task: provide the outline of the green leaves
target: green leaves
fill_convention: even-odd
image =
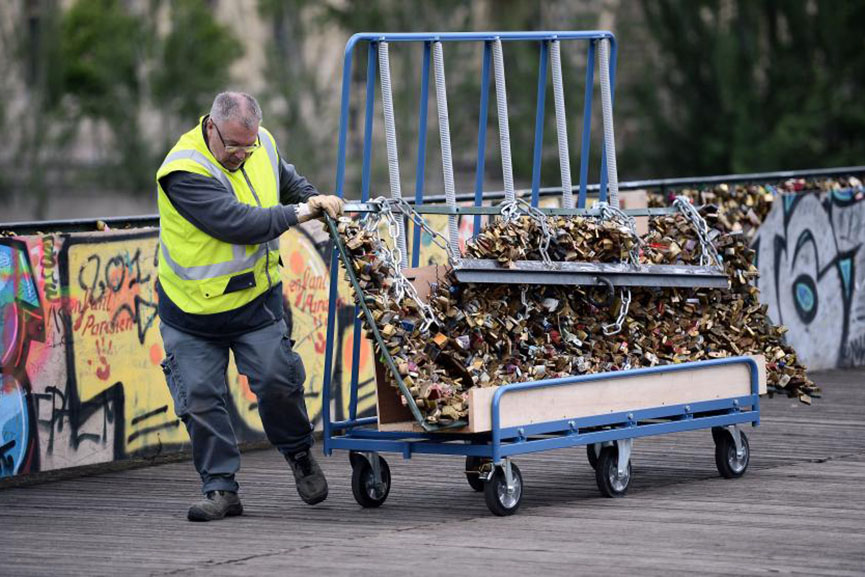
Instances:
[[[865,55],[862,50],[861,34],[852,23],[865,19],[865,4],[851,0],[818,0],[810,3],[763,0],[720,2],[709,0],[643,0],[642,13],[656,54],[647,61],[635,95],[635,117],[643,141],[657,142],[658,146],[631,157],[645,176],[662,177],[824,167],[858,163],[865,154],[865,144],[861,138],[865,122],[857,96],[865,87]]]
[[[134,105],[139,94],[139,84],[137,72],[140,58],[138,52],[141,28],[135,18],[129,15],[118,0],[78,0],[63,16],[60,28],[60,47],[63,95],[73,100],[73,105],[84,115],[99,119],[111,120],[129,105]]]
[[[208,111],[212,100],[216,93],[226,88],[230,78],[230,67],[244,52],[242,44],[227,27],[217,22],[207,4],[198,0],[175,0],[171,3],[170,14],[171,30],[162,42],[161,53],[152,76],[153,98],[160,107],[179,116],[186,123],[193,122],[200,116]]]

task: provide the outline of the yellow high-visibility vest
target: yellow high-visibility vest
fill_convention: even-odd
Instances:
[[[211,314],[234,310],[252,301],[278,282],[279,238],[261,244],[239,245],[225,242],[208,235],[186,219],[175,209],[158,181],[175,170],[193,173],[215,179],[241,202],[252,206],[271,207],[279,204],[279,162],[275,141],[270,133],[262,127],[259,131],[260,147],[249,156],[243,166],[247,179],[241,170],[231,172],[223,168],[209,150],[203,137],[202,118],[197,126],[182,136],[169,152],[156,174],[160,220],[158,272],[159,281],[166,295],[183,311],[195,314]],[[229,288],[229,283],[234,277],[235,281]]]

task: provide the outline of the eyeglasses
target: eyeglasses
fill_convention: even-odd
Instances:
[[[227,154],[232,154],[242,152],[250,154],[256,150],[261,146],[260,139],[258,136],[254,144],[248,146],[232,145],[227,145],[216,123],[211,120],[212,124],[216,130],[220,140]]]

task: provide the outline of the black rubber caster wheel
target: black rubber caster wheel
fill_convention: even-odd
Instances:
[[[480,457],[466,456],[465,472],[466,480],[473,490],[477,492],[483,492],[486,484],[481,478],[479,473],[482,466],[490,462],[490,460],[485,458]]]
[[[721,476],[729,479],[741,477],[747,470],[749,464],[750,454],[749,442],[744,432],[740,431],[741,441],[743,451],[741,457],[737,456],[736,447],[733,435],[729,430],[721,428],[714,428],[712,432],[715,443],[715,457],[716,465]]]
[[[504,471],[502,467],[496,467],[491,479],[485,483],[484,494],[486,503],[490,511],[497,516],[509,516],[515,514],[521,503],[523,489],[523,485],[521,473],[518,467],[512,463],[511,466],[513,477],[513,491],[509,493],[507,489],[507,485]]]
[[[625,495],[629,487],[630,481],[632,477],[632,468],[631,461],[628,462],[627,470],[623,475],[619,475],[618,468],[618,449],[614,446],[607,446],[602,449],[595,469],[597,485],[602,495],[612,498],[621,497]]]
[[[352,491],[355,499],[362,507],[373,508],[381,506],[388,497],[391,484],[391,476],[388,464],[382,457],[378,455],[381,477],[381,485],[376,486],[374,479],[372,466],[366,456],[354,452],[351,456],[352,472]]]
[[[598,462],[598,455],[595,451],[594,444],[590,444],[586,446],[587,451],[587,455],[588,461],[591,467],[596,470]]]

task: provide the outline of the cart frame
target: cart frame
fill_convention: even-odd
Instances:
[[[441,454],[488,460],[489,465],[477,472],[488,483],[501,470],[507,494],[513,493],[515,478],[510,458],[516,455],[583,445],[595,446],[597,453],[611,444],[617,453],[619,475],[628,473],[632,440],[639,437],[708,428],[712,428],[717,445],[721,429],[729,431],[729,445],[747,466],[747,442],[737,426],[748,422],[757,427],[760,421],[759,368],[751,357],[734,357],[613,372],[581,375],[503,385],[496,390],[491,403],[492,428],[489,433],[377,431],[378,417],[358,417],[358,370],[361,338],[360,305],[355,308],[354,334],[348,420],[332,421],[331,410],[337,291],[340,258],[345,260],[354,289],[362,294],[333,222],[328,221],[335,241],[331,251],[330,290],[322,398],[323,452],[329,456],[335,450],[349,450],[355,470],[363,453],[369,463],[374,486],[381,488],[385,478],[389,489],[389,471],[379,452],[401,453],[406,460],[414,454]],[[578,209],[550,209],[551,214],[585,214],[595,48],[597,41],[609,40],[611,48],[609,79],[615,78],[616,46],[614,35],[605,31],[580,32],[526,32],[378,34],[368,33],[353,35],[345,47],[336,186],[336,194],[343,198],[345,173],[352,57],[359,43],[368,44],[368,50],[361,203],[369,202],[372,134],[375,94],[376,46],[381,42],[422,42],[424,46],[421,80],[417,168],[414,207],[419,214],[474,214],[475,235],[479,231],[481,215],[490,213],[490,207],[483,207],[483,182],[492,41],[531,41],[539,43],[540,51],[531,205],[538,207],[540,172],[549,43],[556,40],[588,40],[587,64]],[[431,47],[433,42],[484,42],[476,182],[474,207],[423,207],[427,114]],[[750,371],[750,394],[726,398],[509,427],[501,427],[501,401],[504,396],[517,391],[578,385],[595,381],[720,366],[743,363]],[[606,156],[601,154],[600,200],[607,200]],[[414,226],[412,266],[418,266],[421,230]],[[645,209],[634,214],[654,214],[661,211]],[[385,489],[379,502],[364,506],[378,506],[388,494]]]

